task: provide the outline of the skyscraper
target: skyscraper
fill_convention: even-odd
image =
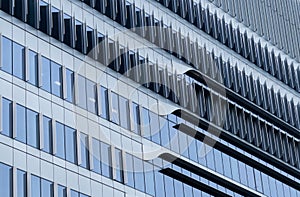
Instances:
[[[0,196],[7,197],[119,197],[140,196],[177,197],[221,196],[241,196],[300,197],[300,39],[300,1],[295,0],[130,0],[0,0]]]

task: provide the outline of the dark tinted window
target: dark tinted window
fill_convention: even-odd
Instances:
[[[1,69],[8,73],[12,74],[12,41],[9,39],[5,37],[2,37],[2,61],[1,63],[2,67]]]
[[[133,114],[134,128],[134,132],[139,135],[140,135],[141,131],[140,133],[140,122],[141,124],[140,118],[140,114],[139,105],[133,102],[132,105]]]

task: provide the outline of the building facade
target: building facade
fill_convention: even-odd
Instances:
[[[241,196],[300,197],[300,39],[300,2],[296,0],[147,0],[0,0],[0,187],[1,197],[127,197],[134,196],[183,197],[216,196]]]

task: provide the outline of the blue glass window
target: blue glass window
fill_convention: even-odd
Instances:
[[[175,196],[174,193],[175,189],[174,191],[174,186],[173,179],[171,177],[164,175],[164,176],[165,187],[167,188],[166,191],[166,196],[171,197]],[[192,191],[188,192],[185,194],[190,194],[192,197]]]
[[[150,123],[149,110],[143,107],[141,111],[142,119],[141,117],[142,122],[141,124],[141,128],[143,132],[144,137],[150,140],[151,138],[150,127]]]
[[[1,64],[2,66],[2,70],[11,74],[12,74],[12,45],[12,41],[9,39],[5,37],[2,37],[2,60]]]
[[[52,123],[51,119],[45,116],[43,116],[43,145],[44,145],[43,149],[44,151],[49,153],[52,154],[52,145],[53,139],[52,141],[53,136],[52,131]]]
[[[97,173],[101,174],[100,156],[100,141],[95,139],[95,138],[92,139],[93,155],[93,171]]]
[[[216,171],[221,174],[223,174],[223,163],[222,154],[219,150],[213,149],[214,153],[215,161]]]
[[[31,197],[41,197],[41,181],[39,177],[32,175],[31,178]]]
[[[67,197],[67,191],[66,187],[59,185],[58,186],[58,196],[56,197]]]
[[[97,110],[96,93],[96,84],[93,82],[89,80],[86,80],[87,92],[87,107],[89,112],[96,114]]]
[[[77,162],[76,145],[76,130],[73,129],[69,127],[65,126],[65,130],[66,138],[65,136],[66,142],[66,160],[68,161],[76,164]]]
[[[152,141],[158,144],[160,144],[160,125],[159,118],[157,114],[151,111],[149,111],[150,123],[150,132],[152,137],[151,138]]]
[[[230,178],[232,177],[231,170],[232,169],[231,166],[230,161],[230,157],[226,154],[222,153],[223,163],[224,170],[224,174],[225,176]]]
[[[26,109],[22,106],[17,104],[16,107],[16,139],[21,142],[26,143]]]
[[[21,79],[24,79],[25,68],[24,63],[24,47],[14,42],[13,45],[13,75]]]
[[[12,136],[12,102],[10,100],[3,98],[2,99],[2,129],[3,127],[2,134],[3,134],[10,137]]]
[[[33,85],[37,86],[38,84],[38,57],[36,52],[29,50],[29,55],[28,59],[29,63],[29,69],[28,67],[29,73],[29,75],[28,82],[32,84]]]
[[[146,193],[152,196],[155,196],[155,192],[154,179],[154,170],[153,165],[147,162],[144,162],[144,172],[145,180],[145,184],[146,190],[145,188]]]
[[[89,167],[89,159],[88,142],[88,136],[82,133],[80,135],[81,141],[80,139],[81,143],[81,166],[88,169]]]
[[[17,196],[20,197],[26,197],[27,195],[27,181],[26,172],[25,172],[21,170],[17,170]]]
[[[189,155],[190,159],[196,162],[198,161],[197,152],[196,144],[196,140],[195,139],[191,139],[190,137],[191,142],[190,140],[189,149]]]
[[[128,120],[129,114],[129,110],[128,99],[125,98],[121,96],[119,96],[120,116],[120,124],[123,128],[128,129],[129,127],[129,118]]]
[[[86,88],[86,80],[83,76],[79,75],[78,76],[78,106],[82,108],[87,109],[87,105],[86,94],[87,93]]]
[[[111,93],[111,112],[110,116],[111,114],[110,118],[111,116],[111,121],[117,124],[119,124],[120,120],[119,119],[119,102],[118,95],[116,93],[112,92]]]
[[[42,68],[41,72],[42,84],[42,89],[48,92],[52,91],[51,90],[51,73],[50,64],[50,60],[44,57],[42,57]]]
[[[39,146],[39,125],[38,113],[35,112],[31,110],[27,109],[27,118],[26,116],[27,124],[27,144],[36,148],[40,147]]]
[[[140,127],[141,126],[140,115],[139,105],[133,102],[132,105],[133,114],[134,128],[134,132],[139,135],[141,134]]]
[[[127,153],[126,154],[126,165],[127,181],[127,185],[133,187],[135,187],[134,176],[133,160],[133,156]]]
[[[135,186],[136,189],[144,192],[145,190],[145,181],[144,176],[143,161],[140,159],[136,157],[133,157],[134,172]]]
[[[74,72],[68,69],[66,69],[66,90],[67,88],[66,93],[67,93],[66,97],[66,100],[72,103],[74,102]]]
[[[110,145],[107,144],[103,142],[101,142],[101,165],[102,175],[107,177],[111,177],[111,154]]]
[[[62,97],[62,69],[61,65],[58,64],[52,61],[51,64],[51,82],[52,94],[53,94],[59,97]]]
[[[53,183],[47,180],[43,179],[41,179],[41,197],[52,197],[54,196],[53,189]]]
[[[236,181],[240,182],[239,172],[238,167],[238,161],[235,159],[231,157],[230,159],[231,163],[232,174],[232,178]]]
[[[60,124],[62,123],[56,122],[56,156],[61,157],[59,158],[65,159],[65,138],[64,125]]]
[[[116,179],[117,181],[122,182],[124,181],[123,172],[123,160],[122,153],[120,149],[115,148],[115,156],[116,172]]]
[[[161,142],[163,146],[169,147],[168,143],[170,143],[170,148],[175,152],[180,153],[179,148],[179,131],[172,126],[176,125],[174,123],[163,118],[160,122],[161,122]]]
[[[174,180],[174,185],[176,197],[184,197],[183,189],[183,185],[182,182],[178,181],[179,180]],[[200,194],[199,196],[201,196]]]
[[[109,114],[108,110],[109,112],[108,107],[108,90],[104,87],[101,86],[100,94],[102,95],[100,95],[101,101],[101,117],[107,119],[108,119]]]
[[[4,164],[0,163],[0,187],[1,197],[12,197],[12,169],[11,167]]]
[[[71,189],[70,196],[73,197],[79,197],[79,192],[72,190]]]
[[[165,196],[165,191],[163,178],[163,174],[158,171],[155,171],[155,186],[156,196],[161,196],[161,197]]]

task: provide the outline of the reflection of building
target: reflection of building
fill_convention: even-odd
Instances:
[[[0,87],[1,104],[0,185],[1,196],[53,196],[57,197],[70,196],[177,196],[300,196],[300,147],[299,60],[300,54],[298,37],[299,25],[299,1],[287,0],[286,5],[265,1],[202,0],[199,4],[189,0],[166,0],[162,1],[122,0],[4,0],[0,1],[1,8],[0,15],[1,56]]]

